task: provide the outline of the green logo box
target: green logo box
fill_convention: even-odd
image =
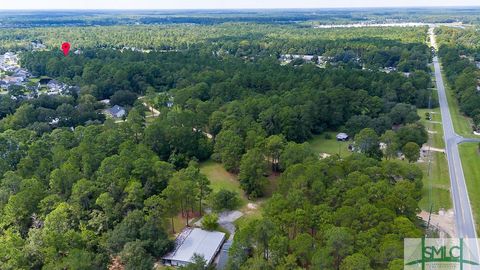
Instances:
[[[450,269],[455,270],[480,270],[479,247],[479,239],[473,238],[408,238],[404,240],[404,269],[410,270]]]

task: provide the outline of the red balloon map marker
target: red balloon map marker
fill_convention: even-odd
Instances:
[[[66,42],[64,42],[61,47],[65,56],[68,56],[70,48],[70,43]]]

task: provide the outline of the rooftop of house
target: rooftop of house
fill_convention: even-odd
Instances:
[[[220,247],[223,243],[226,233],[214,231],[207,231],[197,228],[190,228],[185,230],[177,237],[175,250],[171,252],[162,258],[164,260],[190,262],[194,254],[197,254],[204,257],[208,264],[210,264],[215,256]]]
[[[126,110],[122,107],[118,105],[116,105],[106,110],[110,113],[110,114],[115,115],[119,114],[121,111],[125,111]]]

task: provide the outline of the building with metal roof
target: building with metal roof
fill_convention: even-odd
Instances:
[[[185,266],[192,262],[192,259],[195,254],[202,256],[204,258],[208,265],[210,265],[222,246],[225,240],[225,233],[214,231],[207,231],[197,228],[187,228],[177,237],[175,245],[175,250],[169,253],[161,259],[164,265],[179,266]]]
[[[349,138],[348,134],[344,133],[339,133],[336,135],[336,139],[339,141],[345,141],[349,140]]]

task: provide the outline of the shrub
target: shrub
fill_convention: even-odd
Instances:
[[[239,203],[239,200],[238,195],[236,192],[227,190],[226,189],[222,189],[217,192],[213,194],[212,195],[210,199],[212,208],[216,211],[228,210],[232,210],[238,207]]]
[[[210,231],[214,230],[218,228],[218,216],[215,214],[208,214],[204,216],[202,220],[202,228],[206,230]]]

